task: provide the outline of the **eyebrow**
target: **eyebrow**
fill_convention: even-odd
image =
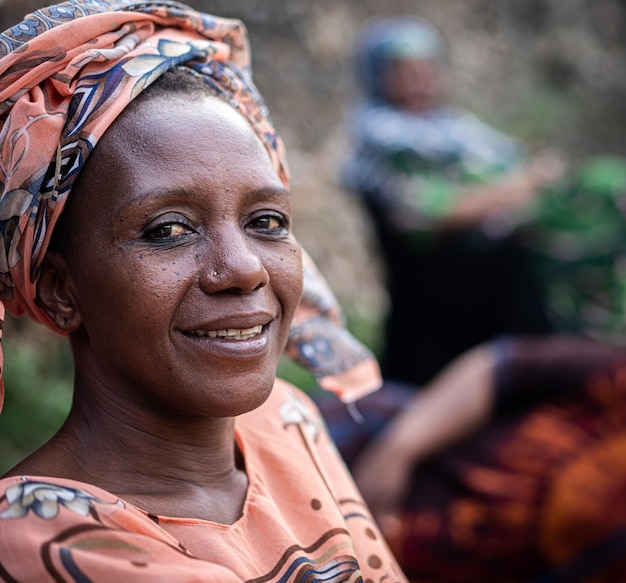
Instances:
[[[148,190],[144,193],[134,193],[131,200],[129,202],[129,206],[142,205],[152,200],[165,201],[169,199],[180,198],[186,191],[184,185],[174,188],[161,190],[157,189]],[[272,186],[262,187],[250,190],[245,193],[246,200],[254,199],[258,197],[273,198],[291,197],[291,192],[282,185],[276,188]]]

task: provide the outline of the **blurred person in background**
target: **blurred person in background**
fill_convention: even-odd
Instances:
[[[446,46],[439,32],[430,22],[411,16],[372,19],[361,29],[356,48],[357,79],[363,94],[348,116],[347,123],[351,151],[342,170],[342,185],[360,196],[371,216],[378,235],[386,269],[389,303],[381,362],[385,378],[416,383],[426,382],[456,355],[501,333],[532,334],[551,331],[536,279],[529,267],[527,253],[519,244],[514,231],[515,225],[527,219],[540,189],[562,175],[563,161],[553,152],[544,152],[527,161],[520,145],[463,108],[450,104],[447,93]]]
[[[419,391],[392,382],[356,403],[362,419],[357,423],[334,398],[319,403],[335,441],[400,564],[413,583],[542,583],[623,583],[626,577],[626,347],[576,335],[550,334],[543,337],[503,337],[474,348],[457,358]]]
[[[602,155],[583,160],[566,172],[561,159],[548,151],[525,163],[519,146],[462,109],[448,105],[442,98],[443,46],[438,32],[424,20],[403,17],[372,22],[360,38],[360,74],[368,97],[355,107],[350,122],[357,149],[344,171],[344,183],[362,196],[377,228],[388,269],[391,308],[382,367],[387,380],[382,390],[357,402],[360,420],[331,398],[319,401],[332,435],[398,559],[412,581],[450,583],[546,581],[625,582],[626,514],[621,509],[626,501],[626,363],[624,301],[626,159]],[[397,91],[398,76],[408,92]]]

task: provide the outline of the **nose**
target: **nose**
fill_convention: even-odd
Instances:
[[[263,287],[269,283],[269,274],[255,245],[242,232],[235,233],[231,230],[227,233],[222,233],[219,238],[213,238],[206,243],[207,248],[198,258],[200,265],[200,286],[207,293],[216,293],[229,291],[241,294],[248,293]]]

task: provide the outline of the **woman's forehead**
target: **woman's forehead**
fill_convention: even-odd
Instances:
[[[211,96],[188,96],[175,94],[171,97],[163,95],[137,103],[135,107],[124,113],[115,121],[103,136],[92,155],[96,160],[90,160],[92,166],[113,163],[126,169],[132,164],[142,168],[158,168],[173,159],[184,167],[189,163],[201,163],[208,150],[219,148],[223,153],[223,161],[234,167],[243,153],[253,158],[258,157],[271,164],[271,160],[262,143],[246,119],[233,108],[218,98]]]
[[[138,137],[152,134],[156,136],[167,135],[172,127],[179,127],[183,130],[188,130],[196,135],[199,128],[206,126],[211,126],[215,134],[229,136],[236,134],[256,137],[248,121],[230,105],[220,98],[206,93],[194,92],[192,93],[159,93],[153,97],[148,94],[140,96],[136,103],[126,109],[104,134],[103,140],[111,136],[130,135]],[[162,139],[163,144],[167,145],[170,140]]]
[[[140,103],[118,118],[105,134],[94,150],[77,186],[79,190],[88,189],[90,198],[102,192],[111,208],[134,200],[149,199],[151,192],[175,192],[203,188],[208,192],[222,189],[248,191],[267,189],[284,190],[283,185],[264,146],[245,118],[219,98],[174,96],[170,101],[164,95]]]

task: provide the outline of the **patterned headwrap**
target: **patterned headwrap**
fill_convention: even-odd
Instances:
[[[252,80],[248,39],[243,22],[207,15],[173,1],[72,0],[33,12],[17,25],[0,35],[0,178],[3,182],[0,203],[0,300],[0,318],[4,320],[4,305],[15,317],[24,314],[60,333],[36,302],[36,285],[53,230],[77,175],[101,136],[127,105],[165,71],[180,66],[197,75],[247,119],[265,147],[281,180],[288,187],[289,177],[283,144],[270,120],[263,100]],[[379,387],[379,370],[370,352],[344,330],[342,315],[335,298],[306,253],[304,261],[304,292],[294,321],[285,353],[312,373],[322,387],[336,391],[347,402]],[[4,392],[0,385],[0,409]]]

